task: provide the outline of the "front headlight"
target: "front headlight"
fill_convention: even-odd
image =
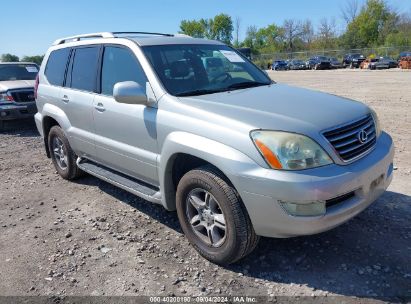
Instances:
[[[376,133],[376,134],[377,139],[380,135],[382,131],[380,122],[376,113],[373,109],[370,108],[371,114],[374,121]]]
[[[266,161],[273,169],[288,170],[299,170],[318,167],[330,164],[333,162],[325,151],[313,140],[306,136],[298,134],[279,131],[267,131],[257,130],[251,132],[251,137],[255,145]]]
[[[7,92],[0,92],[0,102],[8,102],[13,101],[13,97]]]

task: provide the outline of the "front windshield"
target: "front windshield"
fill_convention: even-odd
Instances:
[[[251,63],[246,58],[227,46],[223,45],[202,44],[198,45],[166,45],[146,46],[142,48],[149,61],[168,92],[173,95],[178,96],[190,96],[208,94],[225,91],[270,84],[272,83],[269,77]]]
[[[38,70],[37,66],[33,64],[32,65],[22,64],[0,64],[0,81],[4,81],[25,80],[35,80],[36,76],[37,76]]]

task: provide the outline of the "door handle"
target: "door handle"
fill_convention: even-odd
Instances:
[[[69,101],[69,99],[67,95],[65,95],[62,97],[62,101],[65,103],[68,103]]]
[[[101,112],[105,111],[104,105],[102,103],[98,103],[98,104],[94,106],[97,111]]]

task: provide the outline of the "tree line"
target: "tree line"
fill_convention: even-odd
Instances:
[[[335,18],[322,18],[315,29],[311,19],[303,20],[287,19],[281,24],[272,23],[264,27],[259,28],[253,25],[247,26],[246,35],[243,41],[239,41],[239,33],[241,22],[239,18],[234,19],[226,14],[220,14],[211,19],[189,20],[183,20],[180,24],[180,33],[199,38],[217,39],[237,47],[249,47],[254,54],[259,54],[279,52],[292,52],[304,50],[321,50],[341,48],[348,49],[388,46],[394,46],[398,47],[411,45],[411,15],[398,13],[383,0],[368,0],[360,7],[358,0],[347,0],[346,4],[341,9],[341,16],[345,23],[345,28],[343,32],[338,32]]]
[[[23,56],[21,59],[17,56],[12,54],[6,53],[8,54],[2,54],[0,57],[0,62],[32,62],[37,64],[40,65],[43,59],[44,55],[28,56]]]
[[[335,17],[322,18],[315,29],[311,19],[303,20],[287,19],[281,24],[273,23],[259,28],[254,25],[247,26],[245,38],[239,42],[239,34],[241,26],[241,19],[237,17],[233,20],[231,16],[222,13],[213,18],[194,20],[182,20],[180,24],[180,33],[199,38],[215,39],[237,47],[250,47],[253,54],[266,54],[270,53],[336,49],[376,48],[383,46],[393,46],[398,47],[411,46],[411,14],[399,14],[383,0],[367,0],[361,7],[358,0],[348,0],[341,9],[341,17],[345,23],[345,28],[341,33],[337,29]],[[26,61],[41,64],[44,55],[19,57],[11,54],[3,54],[0,58],[1,62]]]

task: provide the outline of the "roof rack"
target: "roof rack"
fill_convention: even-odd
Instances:
[[[119,35],[128,35],[132,34],[141,35],[154,35],[158,36],[175,37],[173,36],[182,37],[189,37],[189,36],[182,34],[168,34],[164,33],[148,32],[101,32],[97,33],[94,33],[84,34],[57,39],[53,44],[54,45],[58,45],[63,44],[70,41],[80,41],[81,39],[90,38],[115,38]]]
[[[113,35],[127,35],[131,34],[146,35],[153,35],[173,37],[175,35],[171,34],[164,33],[150,32],[136,32],[130,31],[132,32],[127,31],[125,32],[112,32]]]
[[[80,39],[87,38],[112,38],[116,37],[112,34],[114,33],[106,32],[101,32],[99,33],[95,33],[85,34],[67,37],[59,39],[56,40],[53,44],[53,45],[57,45],[66,43],[68,41],[79,41]]]

